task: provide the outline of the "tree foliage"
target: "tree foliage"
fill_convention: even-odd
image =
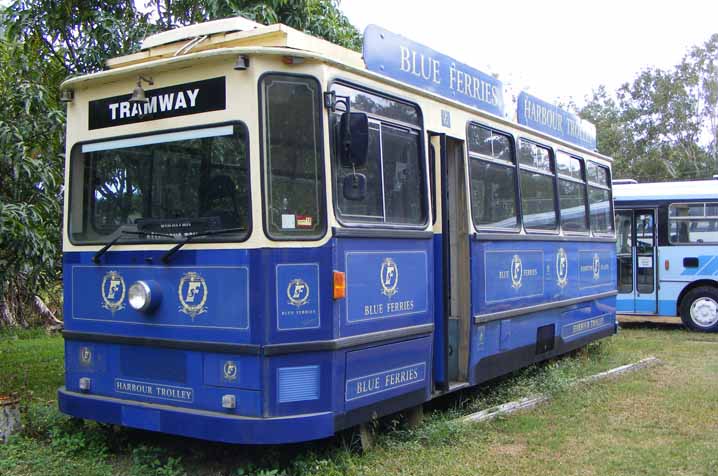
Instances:
[[[704,45],[692,49],[675,68],[666,70],[654,68],[645,69],[630,83],[625,83],[613,95],[600,86],[580,113],[581,117],[597,124],[599,151],[615,158],[614,173],[615,178],[634,178],[640,181],[654,181],[709,178],[718,165],[718,34],[714,34]]]

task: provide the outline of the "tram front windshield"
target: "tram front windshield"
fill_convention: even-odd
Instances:
[[[243,239],[249,231],[249,196],[247,139],[244,127],[233,124],[87,143],[75,147],[72,158],[70,216],[70,237],[75,244],[105,243],[121,234],[124,242],[170,241],[194,234],[220,230],[224,232],[202,238],[209,240],[235,241]]]

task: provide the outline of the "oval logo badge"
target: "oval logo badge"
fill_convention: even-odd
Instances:
[[[512,287],[515,289],[521,288],[522,284],[523,268],[521,259],[519,255],[514,255],[512,259],[511,266],[511,273]]]
[[[568,281],[568,261],[566,252],[563,248],[559,248],[556,257],[556,266],[557,282],[558,286],[562,288],[566,286]]]
[[[225,361],[223,368],[223,375],[225,380],[232,381],[236,380],[238,372],[238,367],[235,361]]]
[[[593,279],[597,281],[600,277],[600,260],[599,255],[595,252],[593,259]]]
[[[298,278],[290,281],[286,291],[289,302],[292,306],[300,307],[304,305],[308,302],[310,291],[308,284],[303,280]]]
[[[195,272],[187,272],[182,277],[179,283],[178,290],[178,296],[180,303],[180,307],[179,311],[190,316],[193,320],[196,316],[207,312],[206,304],[208,293],[208,288],[205,280],[202,276]]]
[[[390,298],[398,292],[397,285],[398,287],[398,267],[394,260],[390,258],[385,258],[381,266],[380,277],[382,290],[382,294]]]
[[[101,291],[103,302],[102,307],[108,310],[113,314],[125,307],[123,303],[126,292],[126,286],[123,278],[117,271],[110,271],[104,275],[101,286]]]

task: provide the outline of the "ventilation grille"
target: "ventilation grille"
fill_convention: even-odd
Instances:
[[[320,378],[320,367],[317,365],[309,366],[278,368],[278,397],[279,403],[288,403],[302,401],[315,400],[319,398]]]

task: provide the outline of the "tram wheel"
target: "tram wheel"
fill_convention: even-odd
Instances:
[[[718,332],[718,290],[712,287],[704,286],[689,291],[683,299],[680,308],[680,316],[685,326],[694,331],[701,332]]]

